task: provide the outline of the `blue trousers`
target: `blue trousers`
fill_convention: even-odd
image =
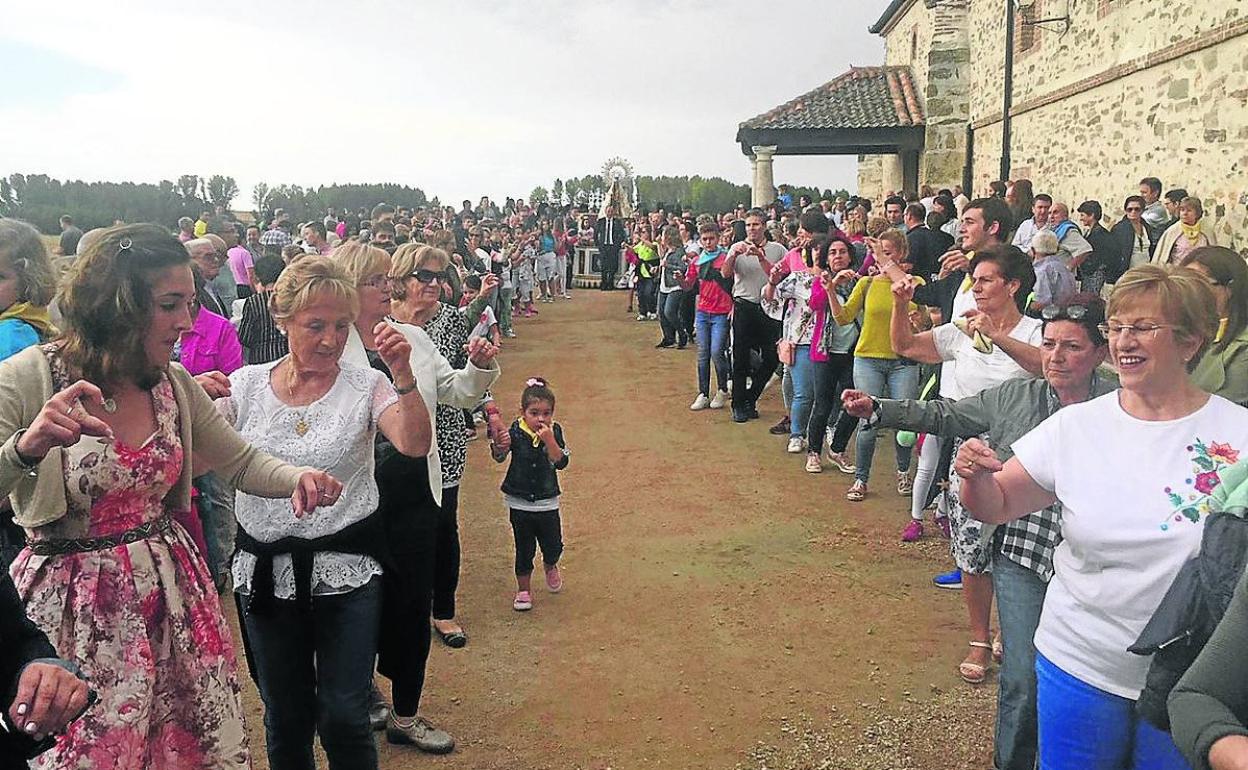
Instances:
[[[910,399],[917,397],[919,384],[919,366],[896,359],[880,359],[856,357],[854,361],[853,380],[858,388],[875,397],[887,397],[893,399]],[[857,434],[856,445],[856,478],[865,483],[869,481],[875,447],[877,430],[866,426],[866,421],[862,421]],[[911,447],[895,446],[898,472],[908,472],[911,460]]]
[[[998,703],[994,736],[994,767],[998,770],[1034,770],[1037,753],[1036,674],[1036,653],[1033,640],[1040,618],[1048,585],[1035,573],[1017,564],[997,551],[994,557],[991,575],[996,598],[1004,653],[998,681]]]
[[[791,376],[793,395],[790,401],[790,438],[805,437],[814,402],[815,374],[816,364],[810,360],[810,345],[798,345],[795,349],[794,363],[789,369]],[[819,451],[819,447],[815,446],[810,451]]]
[[[698,351],[697,368],[699,392],[710,396],[710,368],[713,361],[719,390],[726,391],[729,372],[727,356],[727,342],[730,325],[728,314],[718,314],[697,310],[695,317]]]
[[[1134,713],[1135,702],[1092,686],[1063,671],[1038,652],[1036,662],[1040,770],[1191,770],[1171,738]]]

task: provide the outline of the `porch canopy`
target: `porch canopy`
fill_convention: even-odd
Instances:
[[[771,164],[773,155],[830,155],[843,154],[866,155],[898,154],[901,159],[903,181],[906,189],[918,189],[918,159],[924,145],[925,121],[909,66],[880,66],[875,67],[856,67],[811,91],[740,124],[735,138],[743,152],[755,164],[754,203],[759,206],[774,200],[774,190],[762,189],[772,186]]]

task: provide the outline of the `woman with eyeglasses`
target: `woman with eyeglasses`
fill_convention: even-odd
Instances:
[[[1129,269],[1149,262],[1156,247],[1151,230],[1142,218],[1146,204],[1142,196],[1134,195],[1127,198],[1124,204],[1124,217],[1111,230],[1111,235],[1119,251],[1119,264],[1126,265]]]
[[[1198,553],[1212,492],[1222,483],[1222,475],[1248,446],[1248,411],[1199,389],[1190,377],[1217,331],[1216,301],[1206,279],[1189,269],[1142,265],[1123,274],[1109,302],[1106,324],[1101,325],[1122,385],[1117,392],[1064,408],[1011,445],[1015,456],[1002,464],[992,447],[976,439],[964,443],[955,460],[963,504],[982,522],[1001,525],[1058,502],[1063,506],[1061,540],[1053,556],[1054,571],[1035,638],[1040,769],[1187,768],[1172,739],[1137,716],[1135,709],[1152,658],[1128,653],[1182,566]]]
[[[1204,391],[1248,407],[1248,265],[1242,257],[1229,248],[1213,246],[1197,248],[1188,254],[1182,265],[1203,275],[1212,286],[1220,321],[1217,333],[1192,374],[1193,382]]]
[[[356,282],[361,296],[361,313],[348,342],[343,358],[380,368],[370,331],[384,321],[404,335],[412,349],[410,365],[425,404],[434,420],[435,443],[424,460],[402,456],[380,442],[377,448],[377,481],[395,566],[387,582],[387,620],[383,627],[378,670],[392,681],[393,708],[387,719],[384,704],[375,694],[371,712],[382,720],[390,743],[411,744],[431,754],[453,751],[454,738],[418,715],[431,639],[430,618],[447,645],[462,648],[468,639],[455,618],[455,592],[459,575],[458,488],[466,459],[465,425],[462,410],[479,405],[499,373],[495,358],[499,349],[480,337],[469,342],[465,317],[441,301],[444,276],[450,264],[445,252],[423,244],[403,244],[392,257],[369,247],[334,252]],[[453,348],[445,344],[454,335]]]

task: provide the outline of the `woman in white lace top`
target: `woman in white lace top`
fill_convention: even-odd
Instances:
[[[242,368],[231,376],[231,394],[217,402],[222,412],[253,444],[281,459],[330,471],[345,484],[339,501],[301,518],[290,516],[288,507],[239,492],[235,512],[240,525],[233,575],[243,612],[242,623],[249,659],[266,708],[267,750],[271,766],[313,770],[312,737],[318,731],[331,768],[377,767],[377,758],[368,718],[373,661],[377,648],[382,595],[380,581],[386,550],[377,510],[378,490],[374,477],[374,440],[379,430],[400,454],[423,458],[431,444],[431,419],[410,367],[411,347],[401,333],[383,324],[376,331],[377,352],[393,374],[393,384],[381,372],[339,361],[359,308],[356,287],[340,266],[326,257],[309,256],[287,268],[277,283],[272,301],[274,319],[288,336],[290,354],[276,362]]]

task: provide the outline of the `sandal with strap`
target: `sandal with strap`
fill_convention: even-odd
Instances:
[[[964,660],[958,667],[959,674],[963,681],[969,684],[976,685],[982,684],[985,681],[987,672],[987,666],[971,662]],[[973,640],[969,642],[969,647],[992,650],[992,644],[987,642],[977,641]]]

